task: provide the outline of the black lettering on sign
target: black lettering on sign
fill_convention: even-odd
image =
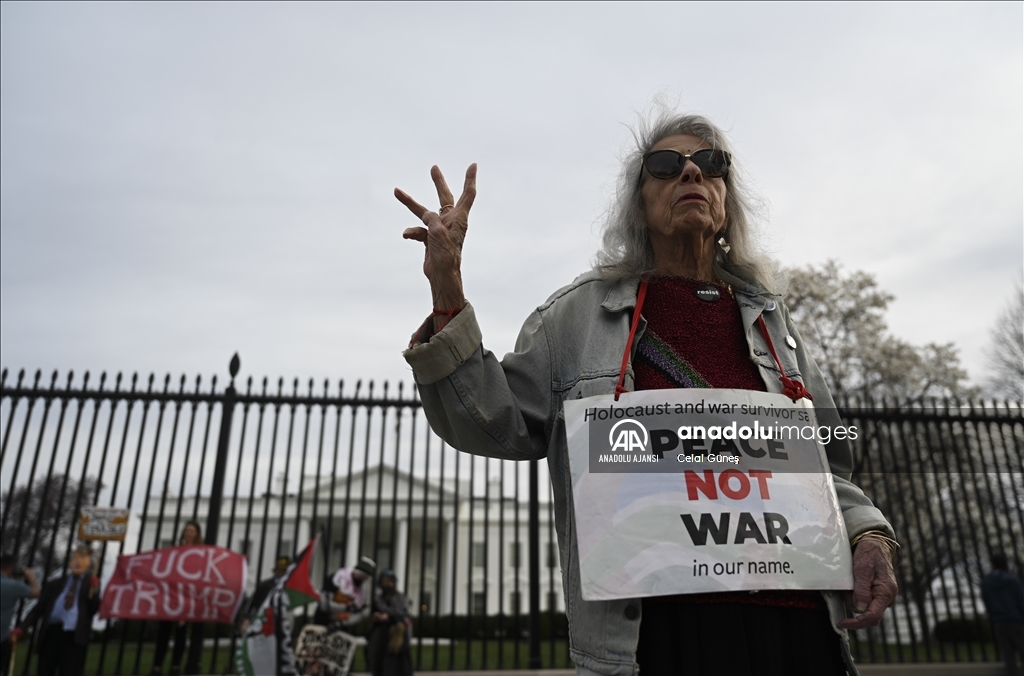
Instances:
[[[734,544],[744,544],[747,539],[753,539],[762,544],[766,543],[765,538],[751,514],[747,512],[741,512],[739,518]]]
[[[670,430],[658,429],[650,430],[650,435],[653,454],[660,458],[663,458],[663,453],[674,450],[678,445],[679,441],[677,435]]]
[[[779,540],[786,544],[792,544],[790,540],[787,536],[789,526],[787,521],[782,515],[775,513],[768,513],[764,513],[765,524],[765,528],[769,543],[774,544]]]
[[[694,522],[693,516],[681,513],[681,517],[693,543],[699,547],[706,544],[709,533],[715,544],[727,544],[730,519],[730,513],[721,513],[718,524],[714,520],[712,514],[706,513],[701,514],[699,526]]]

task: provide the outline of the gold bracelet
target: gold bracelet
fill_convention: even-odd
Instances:
[[[894,570],[901,565],[903,557],[902,549],[899,543],[894,539],[889,537],[883,532],[879,530],[869,530],[861,533],[854,537],[850,542],[851,550],[855,548],[862,540],[868,539],[878,541],[888,550]]]

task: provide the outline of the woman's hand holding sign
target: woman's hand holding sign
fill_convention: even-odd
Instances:
[[[854,589],[852,595],[852,604],[848,598],[848,604],[859,615],[841,621],[838,626],[846,630],[860,629],[876,626],[881,622],[884,610],[894,604],[898,593],[898,586],[889,552],[878,540],[864,539],[859,542],[853,552]]]

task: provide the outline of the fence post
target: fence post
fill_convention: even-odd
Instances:
[[[236,395],[234,379],[240,369],[240,358],[236,351],[229,364],[231,380],[225,390],[222,402],[222,412],[212,486],[208,507],[208,512],[204,542],[208,545],[216,545],[224,493],[226,467]],[[185,673],[192,674],[206,673],[201,670],[200,663],[204,646],[205,624],[195,623],[192,628],[189,646],[189,653],[185,668]],[[216,666],[211,664],[211,670]]]
[[[540,546],[538,461],[532,459],[529,463],[529,502],[528,525],[529,557],[529,617],[528,621],[529,639],[529,648],[528,669],[541,669],[540,643]]]
[[[227,461],[236,393],[234,386],[234,379],[240,367],[239,354],[235,353],[230,362],[229,369],[231,380],[224,393],[218,443],[214,469],[214,473],[210,496],[206,529],[205,544],[216,546],[222,505]]]

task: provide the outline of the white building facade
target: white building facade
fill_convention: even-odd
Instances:
[[[321,537],[312,568],[311,580],[317,588],[340,566],[354,566],[362,554],[375,559],[378,571],[393,569],[398,579],[398,588],[412,600],[415,614],[512,615],[529,612],[528,549],[528,502],[502,495],[500,482],[492,479],[484,495],[471,493],[469,481],[428,481],[389,466],[375,466],[366,471],[333,479],[308,475],[299,494],[223,498],[217,544],[247,555],[249,562],[248,588],[251,593],[258,580],[269,577],[278,555],[293,557],[318,533]],[[178,531],[192,514],[205,529],[209,511],[209,498],[152,496],[147,506],[141,542],[155,547],[176,544],[175,517],[179,512]],[[540,521],[541,611],[565,612],[561,577],[551,503],[543,500],[539,505]]]

